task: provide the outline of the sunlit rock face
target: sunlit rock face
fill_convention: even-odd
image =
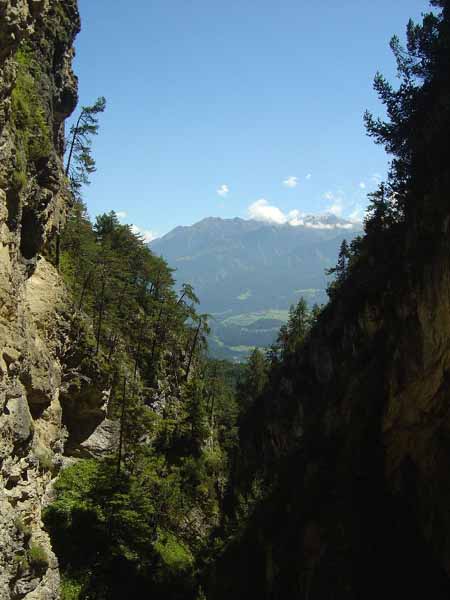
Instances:
[[[42,525],[41,514],[48,486],[62,461],[65,433],[62,423],[60,391],[64,374],[64,357],[70,342],[67,295],[54,264],[56,233],[63,224],[69,204],[65,186],[62,159],[65,118],[74,110],[77,99],[77,83],[71,69],[73,40],[80,26],[76,0],[0,0],[0,599],[5,600],[22,598],[40,600],[59,598],[59,578],[56,559]]]

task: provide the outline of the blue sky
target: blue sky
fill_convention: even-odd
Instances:
[[[108,103],[94,147],[98,170],[84,194],[91,215],[111,210],[127,214],[122,217],[148,233],[163,234],[178,225],[189,225],[207,216],[268,218],[280,222],[295,219],[299,213],[320,213],[327,210],[356,219],[366,202],[365,196],[386,173],[387,157],[365,134],[362,117],[365,108],[382,115],[382,108],[371,87],[377,68],[395,81],[395,65],[388,44],[394,32],[403,37],[409,16],[416,20],[429,8],[426,0],[339,0],[308,1],[294,0],[79,0],[83,29],[77,40],[75,70],[79,76],[80,104],[92,104],[99,95],[106,96]]]

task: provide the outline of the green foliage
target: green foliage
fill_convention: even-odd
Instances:
[[[49,563],[47,554],[45,550],[41,545],[36,543],[32,543],[28,550],[28,560],[31,568],[37,572],[43,572],[47,570]]]
[[[165,571],[165,575],[169,578],[192,570],[194,563],[194,557],[187,547],[170,532],[159,533],[155,545],[155,549],[158,553]]]
[[[66,148],[68,155],[66,167],[66,176],[69,178],[72,192],[76,198],[79,198],[82,186],[90,183],[89,176],[96,171],[96,164],[92,154],[92,137],[98,134],[99,127],[98,120],[98,115],[106,110],[106,99],[100,96],[92,106],[83,106],[79,116],[75,125],[71,126],[69,137],[66,143]]]
[[[155,256],[129,226],[120,224],[115,213],[100,215],[92,226],[83,204],[77,200],[61,240],[61,270],[74,298],[74,334],[78,341],[75,362],[95,360],[106,374],[112,389],[108,415],[119,422],[119,447],[104,461],[81,461],[62,472],[55,486],[56,500],[45,511],[45,521],[67,582],[67,598],[104,598],[141,597],[143,591],[170,598],[196,598],[198,585],[197,558],[207,548],[209,534],[220,518],[220,506],[227,489],[232,454],[237,444],[237,420],[239,411],[234,394],[238,368],[219,361],[209,362],[205,357],[207,318],[194,310],[198,300],[191,285],[184,285],[176,293],[171,270],[161,258]]]
[[[413,187],[417,190],[442,170],[450,118],[449,103],[442,100],[449,94],[449,83],[448,79],[450,44],[449,9],[446,1],[435,0],[431,4],[439,9],[437,13],[430,12],[423,15],[421,25],[409,20],[406,32],[406,47],[402,46],[398,37],[394,36],[390,43],[397,65],[397,71],[400,83],[396,89],[378,72],[375,78],[374,87],[380,99],[385,106],[388,118],[385,122],[366,111],[365,120],[368,133],[393,156],[388,184],[393,212],[397,222],[405,219],[414,206],[412,199],[415,195],[409,193]]]
[[[61,578],[61,600],[80,600],[82,596],[83,586],[83,582],[76,578],[71,577],[64,574]]]
[[[13,175],[13,186],[18,189],[22,188],[26,182],[26,172],[28,162],[36,162],[49,156],[52,148],[51,134],[47,121],[45,108],[42,103],[42,98],[37,83],[42,74],[39,63],[35,60],[31,51],[26,45],[22,45],[16,53],[17,73],[15,85],[12,91],[11,98],[12,113],[16,136],[17,149],[16,162],[16,170]]]
[[[260,397],[264,389],[268,382],[269,363],[261,350],[255,349],[250,355],[248,360],[245,366],[243,375],[238,385],[238,395],[241,406],[247,410],[255,400]]]
[[[313,323],[313,317],[303,296],[296,305],[290,307],[288,320],[286,324],[281,327],[276,342],[269,350],[268,357],[273,364],[295,357],[296,353],[301,350]]]
[[[136,593],[145,589],[157,591],[173,579],[178,581],[175,587],[186,584],[186,579],[190,581],[188,588],[193,586],[194,558],[180,535],[179,527],[188,501],[183,495],[179,469],[170,466],[161,458],[148,455],[141,458],[134,474],[117,474],[115,462],[82,461],[64,471],[55,486],[56,501],[46,509],[44,518],[62,567],[70,573],[70,586],[77,590],[83,588],[93,598],[112,597],[117,599],[127,586]],[[79,578],[82,573],[86,578],[81,587]]]
[[[400,243],[406,227],[418,224],[433,236],[436,208],[423,200],[430,197],[430,182],[436,181],[446,169],[446,160],[450,122],[449,94],[450,12],[446,1],[437,0],[430,3],[439,10],[424,14],[420,24],[409,21],[406,31],[406,47],[395,35],[391,40],[390,46],[396,61],[400,84],[396,87],[378,72],[374,80],[374,88],[386,109],[387,119],[383,120],[367,112],[364,117],[367,132],[379,144],[383,145],[392,158],[387,182],[382,183],[375,192],[369,195],[369,204],[364,224],[366,236],[353,239],[350,247],[342,248],[336,267],[327,272],[336,276],[327,289],[331,300],[339,296],[348,298],[359,293],[367,296],[367,290],[376,291],[389,272],[394,270],[393,263],[398,260],[398,269],[404,269],[406,259],[402,252]]]
[[[125,360],[134,374],[139,373],[142,382],[146,388],[155,388],[163,373],[168,385],[178,387],[187,379],[191,368],[197,363],[204,350],[206,321],[195,313],[196,298],[191,286],[184,286],[179,296],[174,290],[171,270],[161,258],[154,256],[139,236],[134,235],[129,225],[121,225],[114,213],[99,215],[93,227],[88,218],[84,205],[77,201],[61,239],[61,270],[74,295],[76,309],[90,316],[96,341],[96,355],[102,355],[112,368]]]

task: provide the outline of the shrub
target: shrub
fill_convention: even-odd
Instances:
[[[28,558],[30,566],[36,571],[41,572],[47,570],[49,563],[47,554],[44,548],[40,544],[32,543],[28,551]]]
[[[61,600],[79,600],[82,591],[83,585],[80,581],[67,575],[63,575],[61,581]]]

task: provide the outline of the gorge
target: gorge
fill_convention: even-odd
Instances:
[[[420,597],[441,600],[450,598],[450,221],[448,148],[450,136],[450,7],[448,0],[434,0],[419,24],[408,23],[406,48],[394,37],[391,45],[401,81],[396,89],[378,74],[374,86],[387,112],[386,123],[366,113],[366,130],[393,157],[388,177],[371,196],[364,223],[350,236],[325,227],[315,251],[305,251],[308,230],[270,227],[250,220],[208,220],[172,234],[180,239],[172,257],[161,251],[165,239],[150,246],[112,211],[90,219],[81,193],[93,168],[89,135],[97,134],[95,118],[75,153],[87,180],[67,175],[65,119],[93,107],[77,107],[77,79],[72,70],[73,42],[81,27],[76,0],[0,0],[0,600],[104,600],[150,598],[194,600],[248,599],[305,600]],[[216,277],[216,298],[241,306],[253,295],[259,300],[253,312],[276,308],[266,294],[277,274],[315,261],[331,269],[327,295],[313,311],[295,290],[323,290],[323,279],[283,280],[293,308],[266,351],[254,351],[243,365],[207,357],[208,318],[199,311],[199,280],[174,281],[172,258],[194,257]],[[232,253],[244,245],[242,231],[264,238],[253,245],[263,257],[283,236],[289,250],[263,261],[271,275],[250,282],[249,268]],[[232,266],[221,289],[218,265],[225,257]],[[202,264],[208,244],[215,247],[213,266]],[[324,248],[329,244],[338,256],[335,268]],[[197,229],[207,228],[206,242],[196,243]]]

